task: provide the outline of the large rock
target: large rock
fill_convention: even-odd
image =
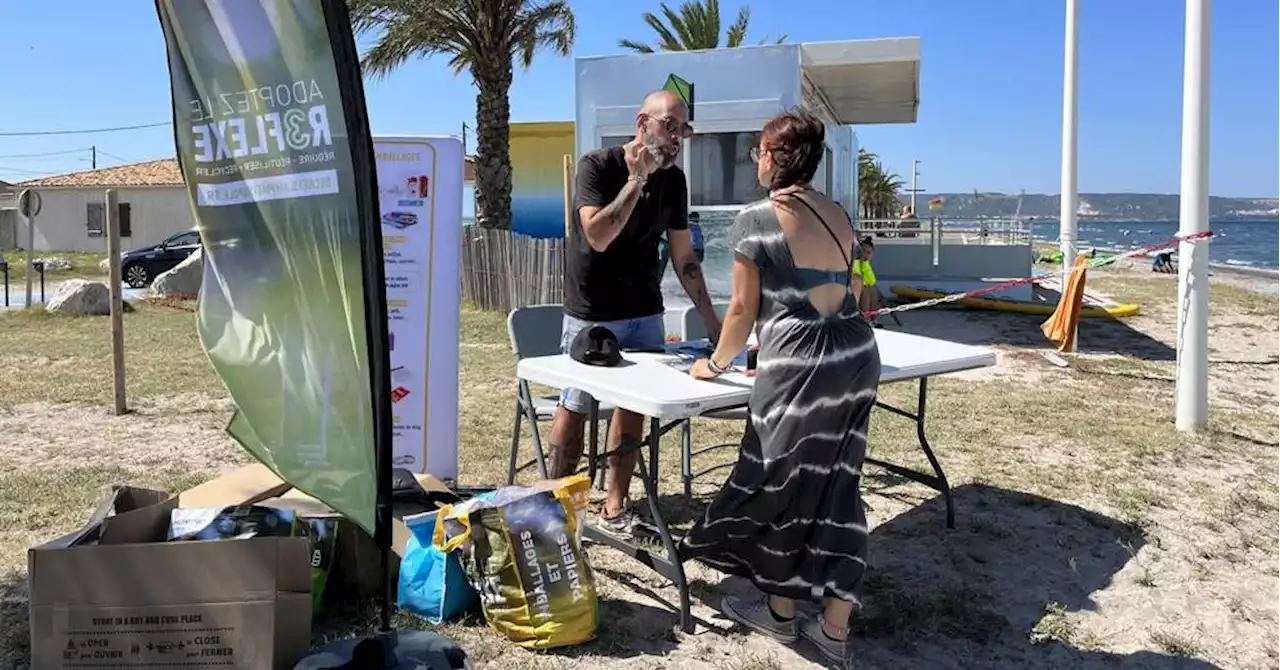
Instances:
[[[194,252],[176,266],[156,277],[152,285],[152,291],[156,296],[167,297],[176,296],[193,297],[198,294],[201,286],[203,266],[202,257],[202,249],[197,248]]]
[[[110,311],[110,291],[106,284],[82,279],[71,279],[58,285],[44,307],[51,313],[74,316],[99,315],[108,315]]]
[[[35,259],[35,262],[43,263],[45,271],[49,272],[56,271],[62,271],[69,270],[73,268],[71,261],[61,257],[47,257],[43,258]]]

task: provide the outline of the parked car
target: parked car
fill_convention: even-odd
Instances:
[[[201,244],[199,234],[195,229],[176,234],[155,245],[137,249],[124,253],[121,259],[121,269],[124,283],[133,288],[142,288],[151,284],[155,277],[179,264],[199,248]]]

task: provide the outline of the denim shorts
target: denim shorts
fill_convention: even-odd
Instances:
[[[568,353],[571,344],[579,332],[592,326],[602,326],[613,332],[623,350],[649,349],[660,350],[665,346],[665,326],[662,314],[616,321],[592,322],[577,318],[566,314],[563,319],[561,349],[563,353]],[[560,405],[575,413],[584,414],[589,412],[592,399],[590,395],[578,389],[564,388],[560,396]]]

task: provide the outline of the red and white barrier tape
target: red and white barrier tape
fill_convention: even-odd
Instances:
[[[1019,279],[991,286],[893,307],[864,312],[866,318],[874,318],[881,315],[926,308],[974,297],[1000,292],[1013,287],[1038,283],[1066,275],[1073,270],[1060,270],[1033,277]],[[1093,259],[1086,265],[1085,269],[1097,268],[1112,264],[1120,260],[1146,254],[1152,251],[1175,246],[1184,241],[1194,241],[1214,236],[1210,230],[1187,235],[1180,235],[1158,243],[1104,258]]]

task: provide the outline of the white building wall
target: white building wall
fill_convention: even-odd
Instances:
[[[36,220],[35,251],[56,251],[106,253],[106,236],[88,234],[88,204],[93,203],[105,203],[105,188],[39,188],[42,199],[42,209]],[[184,186],[116,189],[119,202],[130,204],[131,236],[121,239],[122,249],[127,250],[157,243],[178,232],[194,228],[196,223],[187,191]]]
[[[705,211],[733,211],[765,194],[755,183],[755,170],[747,155],[753,137],[770,118],[790,108],[805,107],[822,118],[827,128],[827,150],[814,185],[834,198],[856,219],[857,213],[857,140],[851,127],[841,125],[811,83],[803,75],[799,48],[795,45],[766,46],[691,52],[673,52],[576,59],[575,64],[575,139],[578,155],[603,146],[617,145],[634,134],[636,113],[645,93],[661,88],[672,73],[694,85],[694,140],[686,142],[683,166],[689,178],[691,209]],[[709,173],[724,174],[730,168],[734,175],[723,183]],[[730,189],[737,196],[726,202],[723,194]]]
[[[783,110],[800,103],[799,52],[797,45],[766,46],[689,52],[672,52],[581,58],[575,60],[575,115],[576,147],[579,155],[601,146],[602,137],[620,134],[634,134],[635,117],[643,97],[649,92],[662,88],[670,74],[675,74],[694,85],[695,132],[699,133],[761,129],[765,121]]]
[[[20,226],[19,223],[20,217],[15,209],[4,209],[0,208],[0,251],[5,251],[16,248],[17,244],[17,232]]]
[[[823,121],[826,131],[826,151],[814,185],[842,205],[851,218],[856,222],[859,209],[857,205],[857,155],[856,140],[852,128],[839,123],[835,114],[824,100],[818,90],[808,78],[802,76],[801,95],[804,107]]]
[[[777,114],[801,103],[799,51],[795,45],[775,45],[759,47],[587,58],[575,60],[575,145],[579,155],[600,147],[616,145],[634,136],[636,115],[645,94],[663,87],[669,75],[675,74],[694,86],[692,125],[696,136],[685,142],[682,164],[688,179],[691,209],[709,214],[737,211],[741,206],[764,197],[765,191],[757,184],[749,152],[765,122]]]

